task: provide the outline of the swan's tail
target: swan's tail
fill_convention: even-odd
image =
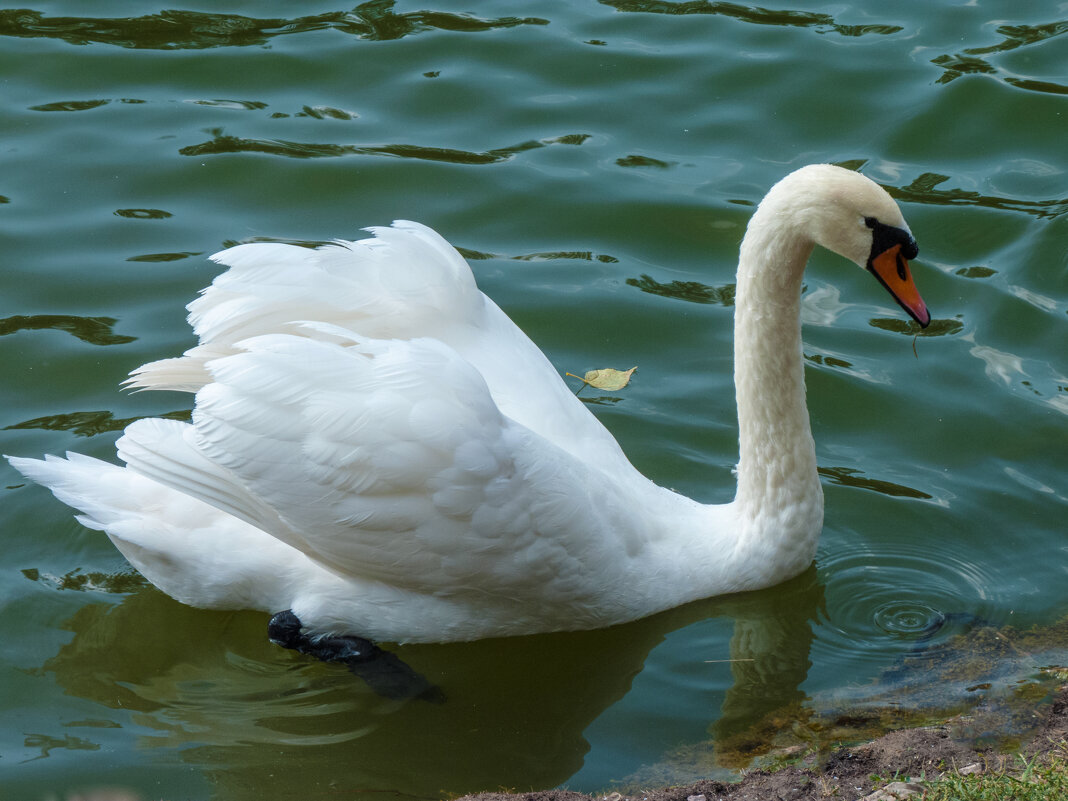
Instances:
[[[204,608],[256,608],[273,611],[291,602],[283,588],[286,577],[278,575],[277,565],[305,561],[299,553],[252,526],[205,503],[129,469],[69,451],[66,458],[48,455],[43,460],[7,456],[9,463],[25,477],[48,488],[61,501],[81,512],[75,517],[87,528],[104,531],[129,562],[152,583],[181,602]]]
[[[151,498],[144,497],[145,488],[123,468],[78,453],[68,452],[66,458],[48,455],[43,460],[10,456],[5,456],[9,463],[25,477],[48,488],[58,500],[82,512],[76,518],[87,528],[106,531],[110,528],[123,528]],[[137,488],[142,492],[130,492]]]

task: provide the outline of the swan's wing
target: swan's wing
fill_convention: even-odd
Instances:
[[[431,340],[395,341],[365,340],[319,324],[319,339],[272,334],[240,343],[243,352],[209,363],[214,381],[198,393],[194,421],[197,448],[213,463],[237,478],[247,492],[270,506],[285,528],[268,530],[338,573],[441,596],[488,593],[536,599],[552,594],[567,596],[589,591],[580,576],[595,568],[602,577],[627,549],[615,537],[614,510],[627,508],[611,481],[543,438],[500,413],[479,373],[447,346]],[[219,502],[186,479],[182,487],[213,503]]]
[[[506,415],[601,469],[625,473],[632,470],[612,436],[581,403],[537,346],[477,287],[467,262],[447,241],[431,229],[413,222],[398,221],[388,228],[371,228],[372,238],[354,242],[341,241],[315,250],[286,244],[258,243],[235,246],[211,258],[229,267],[189,307],[189,319],[201,343],[180,357],[152,362],[135,370],[126,384],[135,388],[197,391],[212,380],[206,365],[213,359],[237,353],[236,341],[272,333],[317,337],[321,333],[296,321],[312,320],[340,326],[368,338],[389,339],[435,338],[447,344],[480,372],[498,406]]]
[[[203,366],[212,358],[235,352],[233,345],[239,340],[275,332],[301,333],[292,323],[301,320],[315,320],[338,324],[373,338],[446,337],[452,328],[478,324],[484,299],[465,260],[443,237],[424,225],[398,220],[390,227],[367,228],[374,236],[358,241],[339,241],[314,249],[279,243],[253,243],[236,246],[210,257],[228,268],[188,306],[190,323],[201,344],[181,357],[149,363],[134,371],[127,383],[134,388],[195,391],[210,380]]]

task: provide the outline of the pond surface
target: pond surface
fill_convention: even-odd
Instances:
[[[1068,401],[1068,21],[1058,4],[1009,2],[789,3],[766,8],[719,2],[371,2],[352,8],[305,2],[209,2],[171,11],[140,1],[84,3],[41,0],[30,9],[0,10],[0,236],[0,451],[28,456],[72,450],[112,459],[118,430],[139,416],[185,415],[191,398],[173,393],[124,394],[117,387],[130,369],[192,345],[183,307],[218,271],[205,257],[229,244],[263,238],[305,242],[357,237],[359,228],[406,217],[432,225],[468,255],[481,286],[534,338],[561,372],[638,365],[633,383],[620,393],[583,392],[636,465],[657,482],[709,503],[730,500],[737,443],[731,369],[732,284],[739,240],[753,207],[772,183],[802,163],[829,161],[860,169],[897,196],[921,248],[913,272],[935,320],[922,335],[869,276],[825,252],[813,258],[803,299],[809,403],[828,506],[817,563],[797,580],[763,592],[707,601],[607,631],[398,649],[449,696],[443,705],[383,701],[341,668],[311,662],[267,643],[265,614],[204,612],[181,606],[138,579],[103,535],[82,528],[61,503],[0,467],[0,779],[4,798],[60,798],[79,789],[116,785],[148,799],[425,798],[498,787],[599,789],[644,774],[692,746],[775,724],[803,732],[813,700],[879,698],[910,653],[958,641],[974,626],[1049,627],[1066,613]],[[728,777],[738,758],[707,768]]]

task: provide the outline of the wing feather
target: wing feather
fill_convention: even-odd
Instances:
[[[598,532],[595,504],[579,504],[585,484],[605,485],[602,476],[500,412],[479,373],[447,346],[433,340],[389,341],[364,339],[353,335],[344,343],[274,333],[240,342],[241,353],[208,363],[214,381],[198,393],[194,422],[196,448],[209,460],[234,475],[250,494],[267,503],[290,529],[302,532],[305,552],[339,572],[423,592],[450,594],[470,591],[515,593],[524,581],[534,583],[574,572],[565,565],[583,557],[597,537],[585,543],[581,531]]]
[[[448,328],[478,320],[485,300],[461,255],[433,230],[413,222],[397,221],[390,227],[371,228],[372,238],[352,242],[342,240],[314,249],[279,243],[252,243],[235,246],[210,257],[228,268],[188,306],[190,323],[201,343],[178,358],[149,363],[134,371],[126,384],[136,388],[195,391],[206,383],[205,363],[211,358],[234,353],[235,342],[268,333],[293,330],[292,321],[308,319],[339,324],[376,338],[405,338],[442,335]]]
[[[180,357],[152,362],[135,370],[125,384],[131,388],[199,391],[211,381],[207,362],[239,353],[238,342],[279,332],[330,341],[327,329],[338,328],[375,339],[436,339],[448,345],[481,374],[497,405],[506,415],[589,463],[618,476],[634,472],[614,439],[574,395],[538,348],[475,284],[471,270],[462,256],[437,233],[417,223],[398,221],[391,227],[368,228],[373,237],[353,242],[341,241],[315,249],[276,243],[252,243],[233,247],[211,258],[229,267],[189,305],[189,318],[200,343]],[[399,363],[375,372],[382,381],[408,381],[396,389],[407,390],[414,375]]]

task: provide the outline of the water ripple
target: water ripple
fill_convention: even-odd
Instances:
[[[987,208],[1024,212],[1039,218],[1055,218],[1068,211],[1068,198],[1037,200],[1022,200],[982,194],[978,192],[959,189],[935,189],[937,185],[949,180],[949,176],[928,172],[920,175],[907,186],[898,188],[890,186],[884,186],[890,194],[901,202],[918,203],[937,205],[972,205]]]
[[[853,37],[871,34],[887,35],[903,31],[903,26],[884,24],[850,25],[838,24],[830,14],[780,9],[771,9],[734,3],[708,0],[690,0],[686,2],[669,2],[665,0],[598,0],[603,4],[624,12],[653,13],[671,15],[722,15],[752,24],[815,28],[819,33],[830,32]]]
[[[27,108],[32,111],[51,112],[62,111],[66,112],[77,111],[84,111],[99,108],[114,102],[135,105],[144,104],[149,101],[133,98],[125,98],[113,99],[99,98],[101,99],[60,101],[30,106]]]
[[[934,649],[952,637],[989,620],[1002,603],[997,578],[986,565],[972,561],[963,555],[917,544],[896,543],[894,550],[874,551],[864,544],[839,546],[818,561],[826,586],[826,601],[816,630],[819,643],[835,652],[835,659],[861,659],[885,665],[889,657]]]
[[[255,139],[232,136],[215,131],[214,138],[206,142],[180,148],[179,153],[186,156],[199,156],[251,152],[295,158],[319,158],[357,155],[388,156],[466,165],[486,165],[510,160],[520,153],[553,145],[580,145],[590,137],[586,134],[575,134],[539,140],[529,140],[512,146],[484,151],[468,151],[459,149],[402,144],[372,146],[308,143],[271,139]]]
[[[926,328],[922,327],[912,319],[904,320],[896,318],[873,318],[868,322],[872,327],[891,332],[916,337],[955,336],[963,330],[964,325],[959,319],[932,319]]]
[[[666,283],[658,281],[647,274],[643,274],[638,278],[626,278],[626,284],[637,288],[646,293],[702,304],[716,304],[728,307],[734,306],[735,284],[729,284],[714,286],[695,281],[686,281],[674,280]]]
[[[53,329],[65,331],[87,343],[101,346],[123,344],[135,341],[137,337],[115,334],[112,329],[117,322],[117,318],[105,317],[84,317],[72,315],[42,314],[44,315],[15,315],[0,319],[0,336],[16,333],[23,330]]]
[[[978,74],[997,75],[1001,70],[982,56],[1004,53],[1018,48],[1043,42],[1068,32],[1068,20],[1038,25],[1000,25],[996,31],[1005,38],[1000,42],[989,46],[965,49],[961,53],[943,54],[930,61],[945,70],[936,83],[945,84],[967,74]],[[1006,84],[1029,91],[1063,95],[1068,93],[1068,85],[1056,82],[1015,76],[1006,76],[1001,78]]]
[[[819,467],[818,471],[820,475],[834,484],[868,490],[892,497],[905,497],[924,500],[932,500],[932,495],[914,488],[882,480],[865,477],[859,470],[843,467]]]
[[[37,429],[60,431],[69,431],[75,435],[89,437],[106,432],[121,431],[141,417],[116,418],[112,412],[104,410],[48,415],[5,426],[2,430],[14,430]],[[176,420],[186,422],[190,420],[191,414],[190,410],[177,410],[172,412],[153,414],[153,417]]]
[[[27,9],[0,10],[0,35],[23,38],[55,38],[74,45],[103,44],[126,48],[168,50],[242,46],[261,46],[278,36],[330,29],[362,39],[377,41],[392,40],[434,29],[468,33],[526,25],[546,25],[548,20],[532,17],[481,18],[468,14],[457,14],[435,11],[393,12],[394,0],[377,0],[360,5],[356,9],[292,18],[255,18],[232,14],[218,14],[181,10],[166,10],[156,14],[126,18],[47,17],[40,12]]]
[[[166,219],[172,217],[173,214],[164,210],[143,208],[132,208],[128,209],[118,209],[113,213],[117,216],[132,219]]]

